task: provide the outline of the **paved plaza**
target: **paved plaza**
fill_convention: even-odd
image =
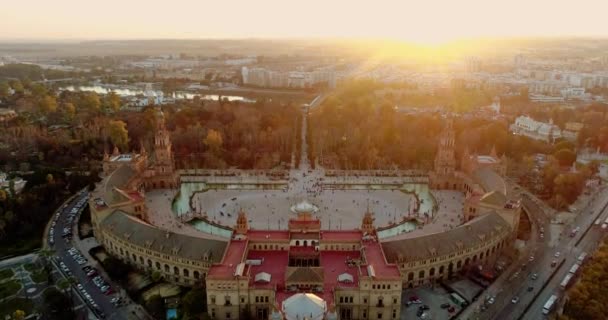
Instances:
[[[191,225],[182,223],[177,216],[195,213],[205,216],[209,221],[223,226],[234,227],[239,210],[244,210],[248,217],[251,228],[263,230],[268,229],[286,229],[289,219],[296,215],[289,209],[294,205],[305,200],[310,202],[319,209],[315,214],[321,221],[324,228],[334,230],[359,228],[365,212],[369,209],[375,216],[375,225],[381,228],[401,223],[404,218],[416,218],[425,224],[423,228],[416,229],[415,224],[384,232],[382,236],[417,236],[423,233],[443,232],[461,224],[464,195],[456,191],[429,191],[428,186],[418,181],[412,181],[411,177],[384,177],[357,175],[358,176],[329,177],[325,175],[324,169],[319,167],[313,169],[308,161],[306,141],[302,142],[300,168],[292,169],[287,180],[275,181],[262,176],[251,176],[241,172],[237,176],[219,177],[205,177],[199,182],[191,182],[183,183],[179,193],[175,190],[158,190],[147,193],[146,201],[149,209],[149,219],[151,223],[165,229],[192,235],[200,235],[200,231],[214,228],[200,223],[196,223],[196,228]],[[207,233],[221,235],[222,231],[216,229],[217,233],[212,231]],[[303,131],[306,131],[306,121],[303,121]],[[172,202],[177,195],[176,204]]]

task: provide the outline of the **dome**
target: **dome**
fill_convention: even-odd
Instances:
[[[295,213],[313,213],[318,211],[318,207],[317,207],[306,200],[304,200],[291,207],[291,211]]]

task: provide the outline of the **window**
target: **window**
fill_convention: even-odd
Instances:
[[[419,279],[423,279],[425,275],[425,271],[423,270],[422,269],[419,273]]]
[[[377,315],[377,319],[382,319],[382,314],[380,311]]]
[[[244,304],[245,302],[245,297],[241,297],[241,304]]]
[[[157,269],[160,270],[161,268],[161,264],[159,262],[155,262],[157,263],[155,264]]]
[[[340,303],[344,303],[344,298],[342,297],[340,297],[339,300]]]
[[[199,279],[200,274],[199,273],[198,271],[194,271],[194,277],[195,279]]]
[[[267,303],[269,302],[269,297],[267,296],[263,297],[266,299],[264,299],[266,304]]]
[[[258,303],[259,303],[259,298],[257,295],[255,298],[255,302]]]
[[[362,314],[362,316],[364,319],[367,318],[367,312],[365,309]]]
[[[414,278],[414,274],[413,272],[409,272],[408,277],[408,281],[412,281]]]
[[[215,304],[216,303],[215,296],[211,296],[210,298],[210,302],[211,304]]]
[[[364,304],[367,304],[367,298],[364,298],[363,301]]]
[[[169,273],[170,271],[170,267],[166,264],[165,263],[164,268],[166,273]]]
[[[179,268],[175,266],[174,269],[174,273],[175,275],[179,275]]]
[[[350,297],[349,298],[349,303],[353,303],[354,299],[352,296]]]
[[[183,271],[183,275],[186,277],[189,277],[189,270],[188,269],[184,269]]]
[[[226,312],[226,319],[230,319],[231,317],[231,313],[230,312]]]
[[[397,315],[397,313],[395,309],[394,309],[392,313],[392,318],[395,319],[396,319]]]

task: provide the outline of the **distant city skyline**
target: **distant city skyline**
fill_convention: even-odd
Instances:
[[[306,2],[296,2],[272,0],[262,1],[250,1],[238,0],[216,1],[175,0],[160,6],[142,0],[124,1],[111,0],[96,3],[71,0],[46,1],[34,0],[27,2],[7,2],[2,5],[3,17],[0,21],[0,41],[21,40],[83,40],[106,39],[154,39],[241,38],[320,38],[333,37],[356,38],[384,38],[426,44],[435,44],[464,38],[487,37],[567,36],[608,37],[608,30],[603,25],[603,13],[608,10],[608,2],[600,0],[581,0],[574,5],[568,1],[537,0],[533,1],[520,0],[502,1],[469,0],[455,1],[438,0],[416,1],[398,1],[380,0],[369,2],[311,0]]]

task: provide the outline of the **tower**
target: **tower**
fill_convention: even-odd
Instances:
[[[454,173],[456,165],[454,148],[455,142],[453,126],[453,122],[452,119],[448,119],[447,124],[442,133],[440,138],[438,151],[435,160],[434,165],[435,173],[441,175],[451,175]]]
[[[235,230],[236,234],[246,234],[249,228],[248,227],[248,223],[247,218],[245,212],[241,209],[238,214]]]
[[[157,186],[161,188],[175,188],[178,184],[178,177],[175,170],[173,153],[172,152],[172,144],[170,138],[170,132],[166,129],[165,122],[165,118],[163,113],[158,107],[157,112],[157,125],[154,140],[154,172],[152,182],[153,189]]]
[[[374,220],[372,212],[370,212],[369,207],[368,209],[364,215],[362,222],[361,229],[364,233],[371,234],[375,231],[374,225]]]

